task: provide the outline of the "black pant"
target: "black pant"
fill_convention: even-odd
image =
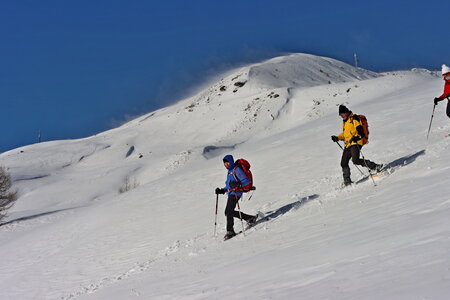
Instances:
[[[450,100],[448,100],[446,114],[447,112],[447,115],[450,119]]]
[[[225,211],[225,213],[227,220],[227,231],[233,231],[234,233],[234,218],[240,218],[239,212],[234,210],[238,201],[240,198],[234,195],[229,195]],[[241,212],[242,219],[245,220],[252,218],[252,216],[245,214]]]
[[[360,158],[360,147],[362,147],[358,145],[354,145],[352,146],[344,149],[341,160],[341,165],[343,172],[344,183],[349,183],[351,182],[350,175],[350,171],[349,162],[351,158],[353,163],[353,164],[362,166],[367,167],[370,169],[374,169],[378,166],[375,163],[368,160],[364,160]]]

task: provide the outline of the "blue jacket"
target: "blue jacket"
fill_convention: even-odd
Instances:
[[[237,192],[233,190],[235,187],[240,186],[244,186],[250,184],[250,180],[249,180],[244,172],[240,167],[236,167],[233,156],[231,155],[227,155],[223,158],[230,162],[230,167],[228,168],[228,172],[225,184],[226,184],[225,188],[224,188],[228,193],[228,195],[234,195],[240,198],[242,196],[242,192]]]

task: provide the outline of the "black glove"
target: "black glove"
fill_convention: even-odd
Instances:
[[[355,143],[359,141],[361,138],[360,136],[353,136],[351,140],[349,141],[351,142],[355,142]]]
[[[215,193],[216,194],[225,194],[225,189],[221,188],[216,188]]]
[[[434,104],[437,105],[438,103],[439,102],[443,100],[443,99],[437,97],[435,98],[434,99]]]
[[[231,189],[232,188],[240,187],[240,184],[239,183],[235,181],[231,181],[229,185],[230,185]]]
[[[332,141],[334,142],[338,142],[339,141],[338,137],[333,135],[334,136],[331,136]]]

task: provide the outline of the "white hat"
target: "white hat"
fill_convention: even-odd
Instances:
[[[450,69],[447,65],[443,64],[442,67],[442,75],[449,73],[450,73]]]

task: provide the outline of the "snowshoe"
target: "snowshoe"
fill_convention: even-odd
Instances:
[[[351,187],[353,184],[353,182],[351,181],[347,182],[343,182],[341,186],[341,188]]]
[[[228,231],[226,235],[224,236],[224,240],[227,240],[237,235],[236,234],[234,231]]]
[[[374,170],[378,173],[382,171],[384,166],[384,164],[377,164]]]
[[[253,216],[249,219],[246,221],[249,228],[250,227],[251,227],[255,225],[258,217],[258,215],[254,215],[256,216]]]

